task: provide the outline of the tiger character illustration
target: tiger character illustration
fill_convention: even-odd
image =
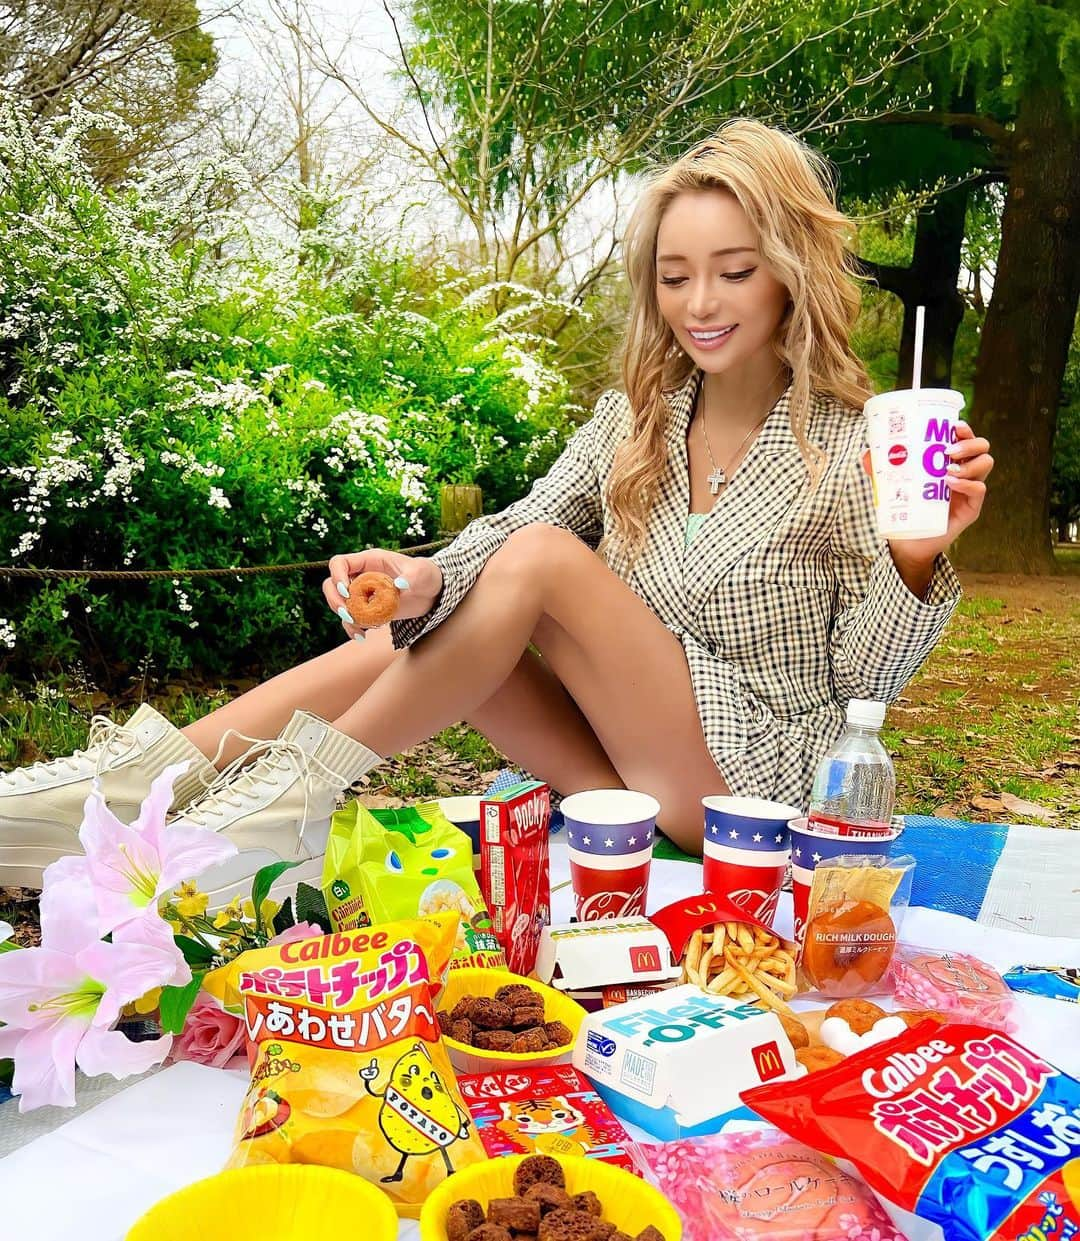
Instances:
[[[373,1084],[379,1073],[378,1061],[373,1057],[370,1064],[358,1072],[368,1092],[382,1101],[378,1115],[378,1124],[389,1145],[402,1156],[395,1172],[381,1178],[382,1183],[401,1182],[407,1160],[413,1156],[428,1156],[439,1150],[450,1176],[454,1171],[447,1149],[456,1142],[467,1138],[470,1119],[447,1090],[425,1046],[418,1041],[394,1063],[383,1091],[376,1091]]]
[[[572,1153],[583,1154],[596,1144],[596,1135],[588,1124],[584,1115],[563,1096],[555,1096],[544,1099],[528,1099],[499,1103],[504,1118],[494,1126],[517,1145],[550,1153]]]

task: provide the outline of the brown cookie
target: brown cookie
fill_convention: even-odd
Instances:
[[[450,1014],[452,1020],[466,1020],[470,1019],[473,1003],[476,1001],[474,997],[466,995],[459,1000]]]
[[[450,1035],[453,1022],[453,1015],[447,1010],[441,1010],[437,1012],[437,1020],[441,1031],[443,1035]]]
[[[649,1225],[639,1233],[635,1241],[665,1241],[664,1234],[653,1225]]]
[[[565,1190],[547,1182],[538,1182],[528,1187],[524,1195],[526,1199],[537,1201],[540,1205],[541,1216],[548,1214],[551,1210],[572,1208],[572,1200]]]
[[[525,1158],[517,1168],[514,1175],[514,1192],[522,1197],[532,1185],[540,1183],[552,1185],[565,1191],[565,1177],[562,1167],[556,1159],[545,1155],[535,1155]]]
[[[571,1209],[553,1210],[541,1220],[537,1241],[608,1241],[613,1228],[594,1216],[584,1211]]]
[[[562,1021],[552,1021],[545,1023],[544,1027],[549,1043],[554,1047],[562,1047],[568,1045],[574,1041],[574,1034]]]
[[[462,1019],[457,1021],[452,1021],[450,1030],[446,1032],[450,1038],[465,1044],[472,1044],[474,1033],[474,1028],[472,1022],[467,1019]]]
[[[596,1217],[603,1217],[603,1207],[597,1195],[592,1191],[587,1190],[574,1195],[572,1199],[575,1209],[587,1212]]]
[[[479,1227],[485,1222],[483,1208],[477,1200],[465,1199],[452,1204],[447,1212],[446,1229],[448,1241],[465,1241],[469,1233]]]
[[[504,1029],[509,1026],[511,1019],[511,1009],[507,1005],[487,997],[474,998],[468,1016],[474,1025],[482,1029],[491,1030]]]
[[[537,1026],[522,1032],[516,1036],[510,1049],[513,1054],[530,1054],[542,1052],[548,1048],[548,1042],[543,1027]]]
[[[498,1224],[515,1231],[536,1233],[539,1228],[541,1216],[540,1204],[534,1200],[521,1197],[491,1199],[488,1205],[487,1222]]]
[[[516,1037],[511,1031],[500,1029],[487,1030],[477,1029],[473,1033],[472,1045],[478,1049],[491,1051],[510,1052]]]
[[[513,1241],[510,1231],[499,1225],[484,1223],[467,1234],[466,1241]]]
[[[544,1025],[544,1012],[543,1005],[519,1005],[511,1009],[509,1023],[510,1028],[517,1030]]]
[[[527,1005],[542,1002],[540,996],[528,986],[522,983],[511,983],[498,988],[494,997],[497,1001],[507,1004],[511,1007],[522,1005]]]

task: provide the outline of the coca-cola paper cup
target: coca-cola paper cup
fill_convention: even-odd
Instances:
[[[877,857],[888,857],[892,844],[900,834],[899,830],[891,829],[888,833],[851,831],[849,835],[841,836],[828,831],[823,832],[809,826],[807,818],[798,818],[790,822],[794,929],[796,942],[801,944],[804,935],[814,871],[819,864],[828,863],[837,857],[845,855],[869,855]]]
[[[710,796],[702,799],[705,819],[703,844],[704,890],[725,897],[739,909],[767,924],[773,918],[790,856],[788,824],[793,807],[762,799],[726,796]]]
[[[649,795],[627,790],[592,790],[571,795],[562,802],[561,809],[566,824],[576,919],[584,922],[644,915],[656,819],[660,809],[659,803]]]

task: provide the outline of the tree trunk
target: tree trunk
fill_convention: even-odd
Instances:
[[[961,263],[968,195],[967,187],[961,186],[938,195],[929,206],[917,214],[912,263],[905,268],[865,263],[869,274],[875,278],[880,287],[896,295],[904,305],[904,319],[899,352],[898,386],[907,386],[911,383],[916,309],[920,304],[926,307],[926,316],[921,387],[949,387],[956,336],[964,314],[964,301],[957,287]]]
[[[983,513],[957,544],[955,560],[972,570],[1041,573],[1055,570],[1049,530],[1052,447],[1064,371],[1080,293],[1080,159],[1077,155],[1080,124],[1068,114],[1059,82],[1050,82],[1033,89],[1019,104],[994,290],[984,323],[976,367],[975,392],[970,419],[977,432],[988,436],[996,464]]]

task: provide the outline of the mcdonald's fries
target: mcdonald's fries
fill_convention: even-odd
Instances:
[[[715,995],[750,998],[775,1011],[790,1015],[791,1011],[786,1001],[796,994],[794,951],[777,936],[759,926],[735,921],[720,921],[693,931],[687,943],[683,963],[683,980]]]

